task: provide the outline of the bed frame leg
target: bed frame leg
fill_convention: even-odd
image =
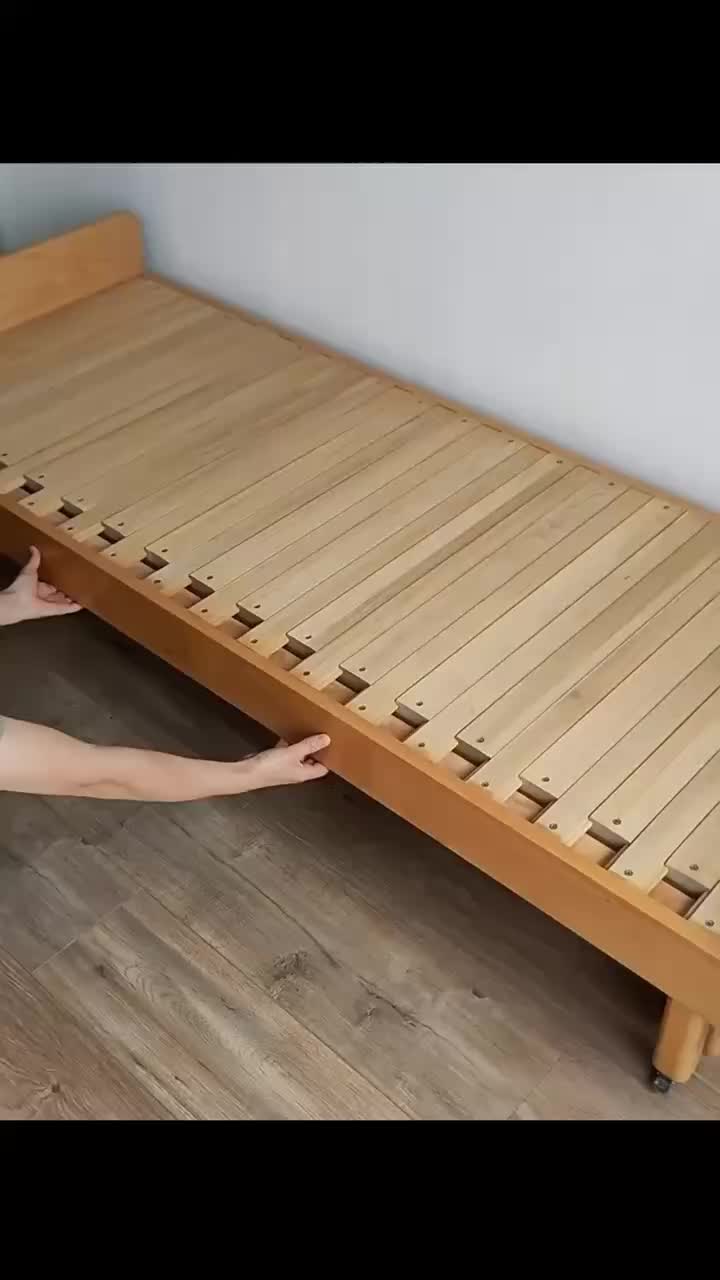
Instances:
[[[653,1059],[652,1086],[660,1092],[667,1093],[674,1083],[686,1083],[693,1076],[701,1057],[715,1034],[701,1016],[691,1011],[674,999],[667,998],[658,1040]]]

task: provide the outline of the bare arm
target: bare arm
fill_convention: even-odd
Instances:
[[[230,763],[188,758],[148,750],[92,745],[41,725],[5,718],[0,721],[0,790],[38,794],[149,801],[186,801],[302,782],[324,776],[328,770],[313,757],[329,745],[329,737],[318,734],[292,746],[282,744],[248,759]]]

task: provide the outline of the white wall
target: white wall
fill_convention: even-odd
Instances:
[[[142,165],[0,166],[0,241],[6,248],[120,206],[144,216],[150,265],[476,407],[499,415],[594,458],[718,508],[720,495],[720,165],[243,165]]]

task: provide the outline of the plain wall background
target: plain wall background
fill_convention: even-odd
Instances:
[[[123,207],[143,216],[150,267],[249,308],[402,376],[682,495],[720,508],[720,165],[459,165],[242,164],[0,165],[0,247],[7,250]]]

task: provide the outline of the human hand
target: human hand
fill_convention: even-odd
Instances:
[[[324,777],[328,772],[327,768],[314,758],[315,754],[330,745],[330,737],[321,734],[309,737],[293,745],[280,741],[272,748],[257,755],[246,761],[240,762],[247,770],[247,790],[268,787],[290,785]]]
[[[12,584],[0,593],[0,625],[7,625],[27,620],[54,617],[79,611],[82,607],[71,600],[63,593],[39,579],[40,554],[37,548],[33,546],[27,563],[17,576]]]

